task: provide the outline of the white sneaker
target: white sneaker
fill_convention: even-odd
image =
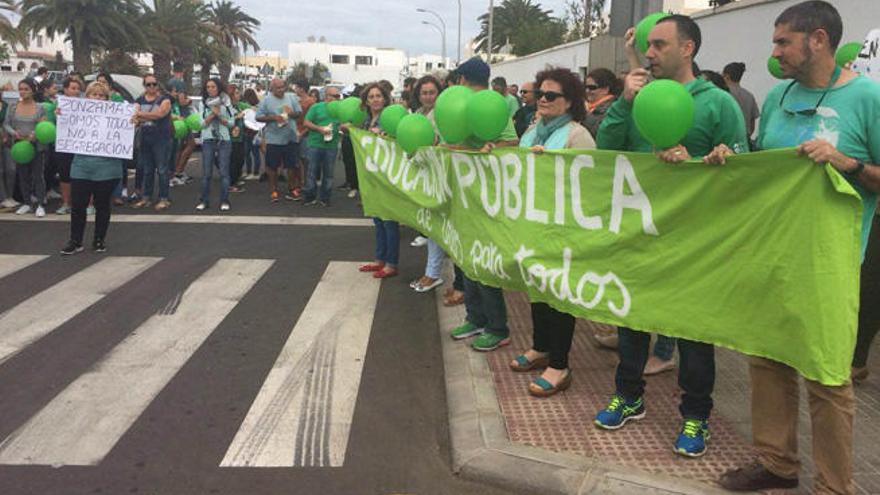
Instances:
[[[220,207],[220,210],[223,211],[228,211],[232,208],[231,207],[229,203],[222,203]]]
[[[32,209],[30,205],[25,204],[20,207],[16,212],[17,215],[22,215],[30,213]]]
[[[201,202],[196,206],[196,210],[198,211],[202,211],[206,209],[207,207],[206,203],[202,202]]]
[[[357,197],[358,195],[358,191],[357,189],[353,189],[348,193],[347,197],[352,199]]]
[[[427,245],[428,239],[422,236],[418,236],[409,244],[413,247],[422,247],[426,245]]]
[[[39,218],[45,217],[46,213],[44,207],[41,205],[36,208],[35,216]]]
[[[127,188],[123,188],[121,192],[121,197],[124,199],[128,199],[129,196]]]
[[[46,197],[49,199],[61,199],[62,197],[59,193],[52,189],[51,189],[47,192]]]
[[[173,177],[169,182],[169,186],[171,187],[175,187],[179,186],[184,185],[184,181],[177,177]]]
[[[11,198],[8,198],[0,202],[0,207],[7,208],[15,208],[19,206],[18,202]]]

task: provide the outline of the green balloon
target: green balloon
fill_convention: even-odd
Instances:
[[[636,25],[635,34],[635,41],[638,48],[643,54],[647,52],[648,46],[648,36],[650,32],[659,20],[669,16],[670,14],[662,12],[656,12],[645,17]]]
[[[19,164],[26,164],[31,162],[34,158],[36,154],[36,151],[32,143],[28,141],[19,141],[12,146],[10,150],[11,159]]]
[[[683,85],[675,81],[667,79],[654,80],[638,92],[634,100],[632,115],[637,128],[643,136],[657,148],[664,149],[677,145],[687,134],[692,126],[694,118],[694,101],[692,96]]]
[[[124,100],[123,96],[120,94],[115,92],[111,94],[110,99],[111,101],[118,102],[123,102]]]
[[[433,145],[435,136],[433,126],[428,118],[421,114],[408,114],[401,119],[397,127],[397,142],[407,153],[412,154],[416,152],[420,147]]]
[[[770,74],[774,77],[778,79],[787,79],[781,68],[778,59],[770,55],[767,62],[767,67]]]
[[[341,103],[342,102],[338,100],[334,100],[327,104],[327,111],[330,117],[334,119],[338,119],[340,118],[339,114]]]
[[[837,65],[842,67],[855,60],[862,49],[864,43],[860,42],[849,42],[839,47],[835,56],[835,61]]]
[[[509,111],[505,98],[494,90],[488,89],[477,92],[471,97],[467,106],[467,121],[472,133],[483,141],[493,141],[497,139],[509,124],[510,120]]]
[[[389,135],[393,137],[397,135],[397,129],[400,122],[409,112],[403,105],[395,104],[385,108],[380,115],[380,119],[379,120],[381,128]]]
[[[361,107],[361,100],[357,97],[353,96],[343,99],[339,108],[339,117],[341,121],[351,123],[356,125],[360,125],[366,117],[365,116],[365,112]]]
[[[56,117],[55,113],[56,107],[55,103],[48,101],[42,103],[48,121],[53,123],[56,121]]]
[[[36,139],[42,144],[47,145],[55,142],[56,138],[56,126],[52,122],[42,121],[37,124],[34,131]]]
[[[467,118],[468,103],[475,92],[468,87],[457,85],[444,90],[437,98],[434,109],[434,114],[438,129],[445,142],[452,144],[459,144],[469,137],[471,133]]]
[[[201,118],[198,113],[193,113],[186,117],[185,122],[191,131],[196,132],[200,131],[202,127],[202,123]]]
[[[174,139],[183,139],[189,133],[190,129],[187,123],[182,120],[173,120],[174,134]]]

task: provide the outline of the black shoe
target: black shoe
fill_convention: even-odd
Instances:
[[[105,243],[102,239],[95,239],[93,243],[93,250],[98,253],[102,253],[106,251],[107,249]]]
[[[798,487],[799,483],[798,478],[783,478],[771,472],[758,462],[754,462],[745,466],[728,471],[722,475],[718,483],[724,488],[731,491],[755,491],[771,489],[789,489]]]
[[[82,252],[84,249],[82,245],[75,242],[71,240],[66,244],[64,248],[61,249],[60,253],[63,255],[73,255]]]
[[[349,184],[345,183],[337,187],[338,190],[347,190],[351,189],[351,186]]]

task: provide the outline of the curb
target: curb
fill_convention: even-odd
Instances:
[[[550,495],[581,495],[592,494],[689,495],[730,494],[726,490],[704,483],[667,476],[650,474],[631,467],[621,466],[577,455],[559,453],[510,441],[497,398],[492,374],[484,354],[472,351],[465,343],[452,341],[447,332],[462,322],[465,314],[463,306],[448,308],[443,305],[442,290],[435,290],[445,374],[452,463],[453,471],[463,478],[504,488],[519,493],[538,493]],[[446,280],[453,280],[452,268],[447,265],[443,273]]]

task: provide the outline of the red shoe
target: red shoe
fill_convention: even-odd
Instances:
[[[373,276],[374,278],[381,279],[393,277],[398,275],[397,269],[384,269],[383,269],[374,273]]]
[[[369,263],[359,267],[358,270],[361,272],[378,272],[384,269],[385,264],[373,263]]]

